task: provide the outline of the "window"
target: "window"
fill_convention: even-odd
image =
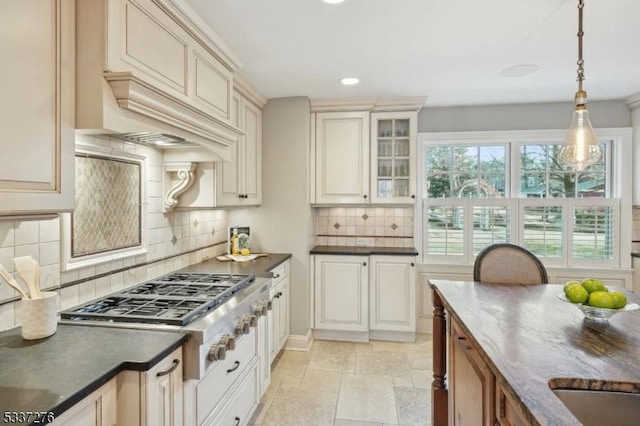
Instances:
[[[421,134],[422,150],[422,252],[424,262],[455,263],[471,264],[478,252],[488,245],[507,242],[521,245],[532,251],[548,265],[567,266],[618,266],[620,262],[620,233],[622,194],[631,188],[625,183],[614,186],[624,174],[613,159],[624,157],[617,149],[621,150],[623,136],[602,137],[603,157],[599,163],[581,172],[568,169],[558,162],[563,136],[560,132],[541,131],[537,132],[521,132],[520,137],[512,137],[506,132],[463,134]]]

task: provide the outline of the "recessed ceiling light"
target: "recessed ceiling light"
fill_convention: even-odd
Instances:
[[[330,4],[338,4],[343,2],[346,0],[321,0],[325,3]]]
[[[359,83],[360,82],[359,78],[355,77],[344,77],[339,80],[341,84],[346,85],[355,85]]]
[[[520,77],[528,75],[536,72],[539,70],[539,66],[534,64],[521,64],[510,67],[507,67],[500,72],[501,76],[508,78]]]

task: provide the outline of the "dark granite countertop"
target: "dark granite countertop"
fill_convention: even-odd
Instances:
[[[124,370],[148,370],[181,345],[187,336],[179,333],[79,326],[59,324],[56,333],[48,338],[31,341],[22,340],[19,327],[0,333],[0,417],[6,412],[38,411],[53,412],[56,417]]]
[[[439,294],[445,307],[459,323],[495,376],[517,403],[531,424],[554,425],[580,425],[578,421],[548,387],[561,388],[600,389],[640,392],[640,311],[621,312],[611,317],[608,323],[595,323],[584,319],[583,312],[556,297],[563,291],[560,285],[506,286],[467,282],[431,280],[430,284]],[[640,297],[625,290],[630,302],[640,302]]]
[[[193,272],[219,273],[236,274],[243,274],[261,276],[270,278],[272,274],[269,271],[291,258],[291,254],[270,253],[265,257],[260,257],[248,262],[220,261],[214,258],[202,262],[198,264],[192,265],[184,269]]]
[[[392,255],[415,256],[418,254],[417,250],[413,248],[373,247],[359,246],[315,246],[310,250],[310,254],[346,255]]]
[[[631,255],[632,257],[636,257],[640,258],[640,252],[632,252]]]

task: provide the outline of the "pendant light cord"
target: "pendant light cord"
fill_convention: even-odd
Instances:
[[[578,89],[581,93],[583,90],[584,71],[583,48],[583,43],[582,39],[584,34],[583,27],[583,16],[584,0],[579,0],[578,5],[579,19],[578,26],[579,26],[577,35],[578,37],[578,59],[577,63],[578,67],[577,72],[577,79],[579,83]]]

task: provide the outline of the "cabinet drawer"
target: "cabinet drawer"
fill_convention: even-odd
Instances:
[[[289,270],[289,263],[290,262],[286,261],[272,270],[273,276],[273,280],[272,287],[278,284],[283,279],[287,276],[288,276]]]
[[[228,425],[247,425],[259,401],[258,368],[258,364],[254,363],[249,370],[239,381],[238,386],[233,389],[229,398],[219,411],[214,413],[209,419],[205,420],[204,424],[209,426]]]
[[[237,341],[235,350],[227,352],[226,359],[222,361],[216,361],[217,365],[209,373],[197,386],[196,392],[197,410],[197,421],[200,425],[213,408],[217,406],[225,394],[233,384],[242,374],[257,356],[256,331],[254,327],[250,333]]]

